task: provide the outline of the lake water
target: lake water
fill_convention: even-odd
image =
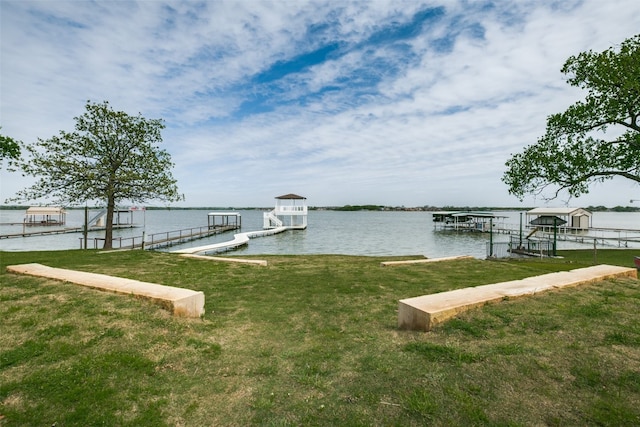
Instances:
[[[271,236],[252,239],[248,245],[232,252],[241,255],[276,254],[332,254],[392,256],[397,255],[422,255],[430,257],[469,255],[479,258],[485,258],[490,237],[488,233],[435,231],[431,212],[362,211],[352,212],[310,210],[308,217],[308,228],[304,230],[294,230]],[[114,231],[114,236],[129,237],[147,235],[207,225],[207,210],[150,210],[133,212],[132,221],[137,227]],[[0,239],[0,250],[12,251],[80,249],[81,233]],[[640,213],[594,212],[591,226],[626,229],[640,229]],[[21,210],[0,210],[0,234],[16,233],[22,231],[22,225],[6,225],[10,223],[22,223],[25,212]],[[242,231],[262,230],[262,210],[237,210],[242,216]],[[234,231],[171,247],[170,250],[232,240]],[[520,211],[495,211],[497,215],[505,216],[504,223],[514,229],[519,229]],[[68,210],[66,227],[81,227],[84,220],[84,210]],[[561,241],[557,248],[589,248],[593,246],[592,241],[585,245]],[[493,242],[508,241],[509,235],[493,233]],[[103,237],[104,231],[89,233],[90,239]],[[92,216],[98,211],[91,211],[88,216]],[[35,231],[34,226],[27,231]],[[637,243],[631,247],[640,247]]]

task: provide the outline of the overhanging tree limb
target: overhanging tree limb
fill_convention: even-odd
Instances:
[[[568,83],[588,91],[584,101],[578,101],[562,113],[551,115],[547,120],[546,133],[536,143],[525,148],[522,153],[514,154],[506,163],[507,168],[502,180],[508,185],[510,193],[522,199],[526,193],[542,195],[544,190],[554,186],[558,188],[550,198],[556,198],[564,190],[576,197],[589,192],[590,183],[606,180],[618,176],[640,183],[640,127],[637,122],[640,112],[640,34],[624,41],[617,50],[611,48],[601,53],[585,52],[569,58],[561,70],[569,76]],[[607,134],[614,134],[613,139],[606,138]]]

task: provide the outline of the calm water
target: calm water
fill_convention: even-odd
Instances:
[[[486,258],[486,245],[491,237],[485,233],[453,232],[434,231],[431,212],[369,212],[309,211],[308,229],[299,231],[290,231],[277,235],[252,239],[248,245],[232,253],[245,255],[266,254],[337,254],[360,255],[421,255],[432,257],[470,255],[480,258]],[[114,231],[114,236],[128,237],[145,235],[207,225],[207,210],[151,210],[133,212],[134,228]],[[0,251],[80,249],[81,233],[54,235],[0,240]],[[640,213],[625,213],[595,212],[591,226],[627,229],[640,229]],[[6,223],[22,223],[24,211],[16,210],[0,210],[0,234],[20,232],[23,225],[10,226]],[[262,210],[239,210],[242,216],[242,231],[262,230]],[[170,249],[199,246],[233,239],[231,232],[176,246]],[[67,216],[67,227],[81,227],[84,220],[84,210],[69,210]],[[503,222],[517,229],[520,221],[520,212],[495,212],[506,217]],[[583,246],[569,242],[559,242],[558,248],[592,247],[592,243]],[[494,242],[507,241],[509,236],[495,233],[493,237]],[[103,237],[104,232],[92,232],[88,238]]]

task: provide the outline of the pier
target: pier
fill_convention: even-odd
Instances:
[[[33,237],[38,236],[77,233],[84,233],[85,227],[88,232],[105,231],[105,221],[107,210],[103,209],[90,220],[86,221],[84,226],[69,227],[65,227],[67,213],[63,208],[57,207],[31,207],[27,209],[23,222],[2,223],[1,226],[22,226],[22,231],[10,233],[0,234],[0,239]],[[115,209],[114,214],[113,229],[135,228],[138,225],[133,224],[133,212],[129,210]],[[130,215],[130,219],[126,221],[121,220],[121,214],[126,214]]]
[[[585,244],[590,244],[595,243],[601,246],[605,246],[623,248],[628,248],[630,244],[640,244],[640,229],[632,229],[602,228],[594,227],[587,229],[577,229],[569,227],[558,227],[554,234],[553,227],[542,229],[530,226],[522,231],[524,241],[533,237],[538,240],[561,241],[567,241]],[[519,228],[506,226],[504,227],[494,227],[493,232],[501,234],[508,234],[516,237],[520,232]]]
[[[171,253],[186,254],[211,253],[222,252],[230,250],[246,245],[251,238],[262,237],[280,233],[290,229],[297,229],[292,226],[280,226],[282,227],[272,228],[264,230],[255,231],[240,233],[234,235],[234,239],[224,242],[208,245],[190,248],[174,251]]]
[[[84,227],[64,227],[66,228],[61,228],[26,231],[24,228],[22,232],[4,234],[0,235],[0,239],[41,236],[61,234],[80,233],[84,232]],[[112,229],[135,228],[135,225],[114,225]],[[88,232],[102,231],[106,228],[103,226],[98,227],[93,227],[89,228]],[[24,225],[21,223],[17,224],[5,224],[8,225]]]
[[[635,245],[640,245],[640,229],[596,227],[586,225],[584,219],[579,223],[573,220],[570,225],[564,225],[566,221],[560,222],[559,217],[554,231],[553,221],[544,225],[516,224],[505,223],[505,217],[488,212],[462,212],[433,212],[433,218],[434,230],[439,231],[492,233],[497,234],[505,234],[514,236],[523,235],[522,239],[566,241],[587,244],[595,243],[602,246],[625,248]]]
[[[640,244],[640,230],[632,229],[602,228],[591,228],[587,230],[558,230],[556,236],[556,240],[571,241],[588,244],[594,242],[603,246],[622,247],[629,247],[629,244]],[[553,230],[549,231],[544,231],[540,234],[547,239],[553,239],[554,235]]]
[[[130,237],[116,237],[112,239],[112,246],[116,249],[155,249],[175,245],[229,231],[240,229],[242,223],[240,214],[236,212],[209,212],[207,225],[203,226],[150,234]],[[22,231],[4,234],[0,235],[0,239],[21,238],[62,234],[85,233],[85,227],[41,227],[35,230],[31,227],[27,228],[25,223],[8,223],[3,225],[17,226],[22,225]],[[105,231],[104,220],[106,212],[102,211],[88,222],[87,232]],[[104,245],[104,237],[89,238],[84,236],[79,238],[80,242],[80,249],[92,248],[97,249]],[[132,223],[121,223],[119,215],[113,225],[113,230],[128,228],[137,228],[141,226]]]
[[[240,233],[234,235],[234,239],[224,242],[174,251],[174,253],[185,254],[203,254],[221,252],[231,250],[246,245],[251,238],[263,237],[280,233],[289,230],[303,230],[307,228],[307,220],[308,210],[305,197],[294,194],[288,194],[276,197],[276,206],[274,210],[263,214],[263,230]]]
[[[112,244],[113,248],[120,249],[156,249],[175,245],[207,237],[229,231],[240,229],[242,222],[241,215],[236,212],[209,212],[208,217],[207,226],[196,227],[152,234],[132,237],[114,238]],[[104,238],[93,238],[93,248],[96,249],[104,243]],[[81,249],[83,248],[82,239],[81,237]]]
[[[121,237],[113,238],[112,248],[116,249],[157,249],[172,246],[207,237],[221,233],[238,229],[238,225],[227,225],[214,227],[206,226],[196,227],[165,232],[155,233],[145,236],[145,235],[129,237]],[[93,243],[92,248],[98,249],[104,244],[104,238],[92,238]],[[80,248],[84,249],[82,241],[85,239],[81,238]]]

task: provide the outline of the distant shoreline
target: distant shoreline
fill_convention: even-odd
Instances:
[[[343,206],[309,206],[308,209],[312,211],[316,210],[321,211],[323,210],[353,212],[372,211],[397,211],[401,212],[412,211],[426,212],[445,211],[528,211],[535,207],[493,207],[445,206],[441,207],[433,206],[405,207],[378,205],[345,205]],[[194,207],[152,206],[144,206],[144,210],[204,210],[219,211],[242,210],[251,210],[270,211],[274,207],[216,207],[198,206]],[[591,212],[620,212],[624,213],[633,212],[640,212],[640,207],[630,206],[618,206],[611,208],[603,206],[589,206],[584,208]],[[26,210],[30,205],[0,205],[0,210]],[[65,208],[69,210],[81,210],[85,208],[84,206],[72,206]],[[103,209],[105,207],[97,206],[89,206],[88,209],[94,210]]]
[[[441,207],[433,206],[409,207],[402,206],[366,205],[345,205],[343,206],[308,206],[309,210],[352,211],[356,212],[369,211],[422,211],[426,212],[445,211],[525,211],[533,209],[535,207],[473,207],[445,206]],[[268,211],[273,209],[273,207],[216,207],[198,206],[194,207],[150,206],[144,206],[144,210],[207,210],[218,211],[241,210],[259,210]],[[640,212],[640,207],[630,206],[618,206],[611,208],[603,206],[588,206],[583,209],[593,212]],[[26,210],[30,205],[0,205],[0,210]],[[72,206],[65,208],[69,210],[81,210],[85,208],[84,206]],[[100,206],[89,206],[88,209],[94,210],[105,208]]]

